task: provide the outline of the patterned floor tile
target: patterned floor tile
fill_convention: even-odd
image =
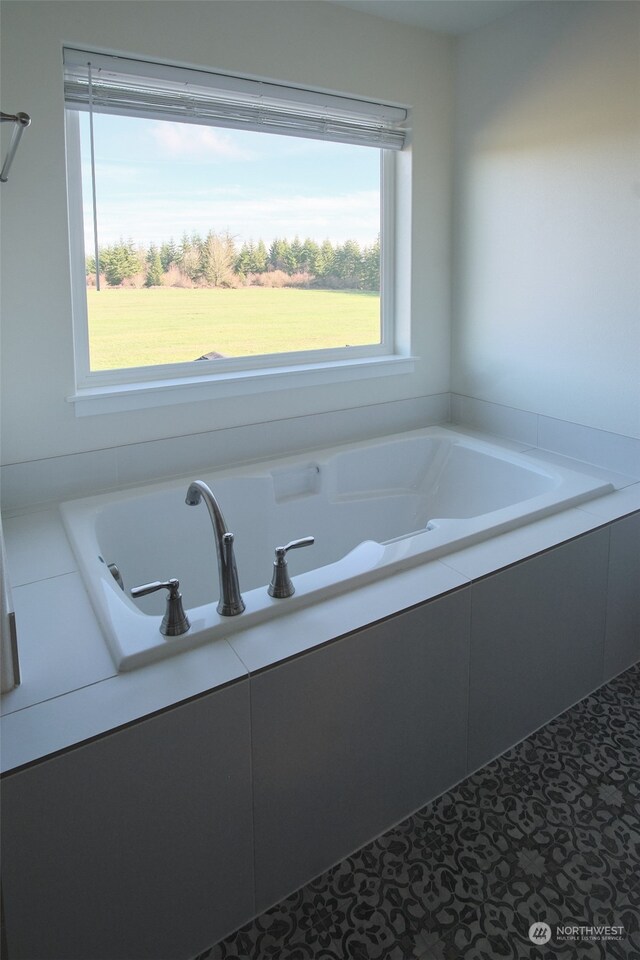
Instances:
[[[297,892],[260,916],[214,947],[211,960],[270,960],[300,960],[317,957],[316,947],[321,946],[318,942],[316,916],[315,910],[303,890]]]
[[[421,812],[405,820],[374,841],[376,845],[391,850],[397,857],[406,856],[415,857],[438,846],[441,838],[438,824],[429,816],[423,816]]]
[[[631,890],[624,893],[619,893],[608,909],[601,914],[601,922],[611,925],[621,925],[624,931],[621,941],[609,941],[607,956],[615,960],[640,960],[640,886],[636,886]]]
[[[305,888],[305,895],[315,911],[317,939],[320,945],[338,957],[401,958],[414,956],[415,942],[424,925],[427,915],[423,893],[425,878],[425,866],[419,858],[413,864],[392,845],[373,843],[347,859]]]
[[[510,958],[532,960],[640,960],[640,663],[590,696],[475,774],[213,948],[210,960],[487,960]],[[623,938],[609,941],[561,934],[596,924],[623,927]],[[531,924],[549,923],[551,938],[547,944],[533,942],[529,935]]]
[[[473,919],[466,918],[465,922],[450,930],[427,954],[430,960],[456,960],[476,957],[480,960],[490,960],[497,957],[530,958],[545,960],[550,957],[576,958],[575,944],[567,945],[549,942],[549,948],[536,945],[529,937],[529,930],[535,923],[546,922],[554,932],[557,925],[564,921],[565,911],[575,905],[553,886],[542,884],[539,889],[533,889],[525,880],[521,879],[505,885],[500,894],[482,905]],[[579,956],[589,960],[606,956],[598,944],[588,944],[585,950],[580,952]]]
[[[629,815],[635,817],[640,823],[640,776],[636,777],[623,777],[610,785],[610,789],[600,797],[601,805],[613,813],[617,814],[624,811]]]
[[[631,704],[635,703],[640,705],[640,670],[637,663],[636,665],[617,677],[601,688],[598,692],[603,699],[614,699],[619,702],[623,701]]]
[[[519,792],[524,796],[540,802],[548,809],[558,807],[558,812],[555,816],[557,821],[573,822],[589,815],[602,789],[612,789],[617,784],[609,777],[594,778],[592,767],[581,768],[580,757],[567,756],[554,749],[547,749],[529,740],[520,745],[519,753],[510,762]]]
[[[520,813],[525,819],[535,817],[535,812],[523,812],[521,801],[516,793],[496,797],[493,808],[476,803],[474,791],[467,792],[461,786],[425,809],[423,813],[431,822],[438,837],[438,843],[430,849],[445,848],[453,855],[455,851],[474,861],[478,868],[487,871],[494,868],[500,860],[513,859],[518,845],[526,834],[522,824],[517,819]]]
[[[535,748],[545,749],[550,753],[556,753],[571,765],[573,769],[581,769],[584,774],[591,776],[609,775],[621,766],[628,768],[629,774],[637,776],[640,771],[640,715],[636,712],[632,713],[616,711],[613,716],[606,711],[599,715],[587,710],[581,712],[579,705],[571,711],[557,718],[528,739]]]

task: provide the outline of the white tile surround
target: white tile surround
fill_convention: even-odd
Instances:
[[[199,435],[38,462],[28,484],[21,475],[35,466],[29,463],[4,467],[5,497],[8,502],[4,522],[14,600],[20,626],[19,645],[25,683],[1,698],[7,735],[12,727],[38,730],[27,752],[40,757],[67,744],[70,730],[82,728],[89,737],[208,688],[201,671],[223,684],[298,654],[328,640],[325,611],[313,609],[291,619],[290,629],[282,631],[277,623],[243,631],[231,645],[226,642],[182,654],[179,670],[159,664],[136,675],[116,675],[80,581],[75,560],[61,525],[55,500],[102,489],[162,475],[164,464],[180,463],[180,472],[210,465],[213,450],[218,464],[261,457],[291,449],[295,442],[286,435],[289,430],[302,448],[354,435],[373,436],[448,419],[449,395],[426,399],[414,409],[405,403],[292,420],[271,425]],[[589,467],[594,476],[612,481],[616,492],[447,556],[429,565],[429,590],[425,592],[421,571],[414,568],[394,578],[393,592],[375,585],[333,600],[333,608],[345,632],[351,631],[478,579],[640,510],[640,442],[577,426],[573,432],[565,424],[554,433],[545,418],[467,398],[451,398],[452,417],[459,426],[463,413],[469,425],[502,437],[505,446],[533,454],[531,439],[542,430],[556,445],[584,460],[589,456],[602,465],[610,453],[615,474],[601,466]],[[73,621],[77,631],[84,624],[80,657],[75,654],[68,624]],[[557,452],[535,450],[535,455],[581,469]],[[9,768],[24,759],[22,742],[15,755],[10,747],[4,751]],[[60,710],[66,716],[59,724],[45,718]],[[5,744],[18,744],[22,737],[7,736]],[[87,696],[95,709],[87,712]],[[49,639],[43,651],[41,637]],[[105,468],[110,458],[114,470]]]
[[[144,442],[71,455],[21,463],[8,464],[0,467],[0,487],[3,511],[19,510],[37,503],[53,502],[156,479],[162,479],[212,467],[221,468],[242,462],[276,457],[311,449],[393,433],[444,422],[449,419],[450,398],[448,393],[424,398],[372,405],[310,416],[291,417],[287,419]]]
[[[99,960],[110,960],[125,948],[143,956],[194,956],[443,791],[640,658],[640,481],[632,448],[604,436],[601,447],[579,427],[568,449],[576,456],[588,449],[602,463],[606,450],[614,451],[615,471],[574,463],[560,453],[532,447],[529,414],[468,404],[475,427],[502,431],[504,446],[580,469],[612,483],[614,492],[307,609],[129,673],[115,672],[83,587],[55,503],[29,506],[20,498],[4,520],[24,683],[2,697],[6,828],[13,838],[7,852],[5,898],[12,917],[11,945],[25,943],[31,952],[14,955],[82,960],[100,932]],[[180,449],[194,470],[211,463],[209,451],[228,439],[216,461],[238,459],[265,456],[286,440],[286,423],[269,434],[249,427],[239,439],[224,431],[194,438],[137,445],[112,452],[131,484],[161,469],[168,455]],[[416,427],[404,406],[395,410],[295,419],[294,431],[306,448],[312,419],[313,445],[349,436],[360,426],[363,437]],[[167,873],[188,883],[195,868],[202,897],[186,897],[176,920],[172,915]],[[50,468],[44,495],[67,498],[76,480],[57,462]],[[64,855],[78,868],[52,888],[51,871]],[[144,884],[153,915],[131,908],[138,879]],[[102,927],[104,897],[113,899],[121,923]],[[446,422],[449,396],[422,407]],[[51,831],[39,811],[46,794],[59,830]],[[181,840],[169,848],[157,838],[174,834]],[[108,864],[95,885],[93,862]],[[88,467],[76,482],[86,484],[92,473]],[[114,851],[108,839],[122,837]],[[156,941],[147,941],[151,923]]]
[[[3,512],[21,511],[36,504],[56,502],[152,480],[176,476],[214,466],[221,468],[237,463],[287,455],[300,451],[399,432],[435,424],[454,424],[514,442],[519,450],[535,448],[553,458],[554,454],[577,460],[621,475],[617,487],[640,479],[640,440],[468,397],[447,393],[320,414],[144,442],[27,462],[0,465],[0,497]]]
[[[456,394],[451,394],[451,422],[477,429],[490,434],[587,463],[637,479],[640,479],[640,440],[510,407]]]
[[[207,689],[205,675],[225,684],[331,640],[327,625],[327,609],[313,608],[287,618],[289,628],[282,630],[279,621],[239,633],[231,642],[210,645],[180,656],[179,667],[161,664],[133,674],[116,675],[81,585],[76,565],[54,504],[27,507],[21,497],[4,519],[11,579],[19,625],[19,643],[25,683],[2,698],[6,738],[5,761],[8,767],[28,760],[19,731],[23,729],[30,744],[27,753],[33,758],[65,747],[72,729],[90,737]],[[613,483],[616,492],[447,556],[424,567],[409,570],[395,577],[392,590],[384,582],[332,600],[332,609],[344,632],[352,631],[484,577],[497,570],[521,561],[640,510],[640,483],[632,476],[595,467],[594,474]],[[370,436],[415,426],[416,416],[408,425],[404,403],[399,409],[351,413],[314,418],[314,442],[347,435],[358,426]],[[511,434],[514,439],[502,440],[505,446],[533,454],[529,425],[523,428],[523,413],[466,403],[475,425],[482,423]],[[145,449],[164,453],[176,451],[172,440],[113,450],[115,455],[130,459],[129,482],[140,482]],[[255,456],[285,445],[285,425],[279,424],[272,435],[250,427],[243,438],[253,440]],[[76,458],[59,458],[48,475],[62,482],[45,488],[48,495],[70,496],[72,481],[59,466],[62,459],[75,464]],[[192,464],[210,464],[209,454],[200,452],[202,436],[177,440],[190,455]],[[229,435],[230,444],[216,459],[248,458],[246,447]],[[448,407],[449,395],[422,405],[421,411],[435,419]],[[70,639],[69,620],[73,620],[75,634],[82,630],[82,657],[76,657]],[[535,455],[582,469],[559,454],[535,450]],[[618,456],[615,466],[627,472],[634,468],[633,457]],[[298,435],[309,429],[308,417],[292,420]],[[162,461],[147,457],[147,470],[157,475]],[[82,471],[76,493],[89,492],[84,486],[91,471]],[[205,450],[218,449],[220,437],[210,433]],[[82,603],[71,602],[81,592]],[[61,715],[61,722],[52,722],[55,714]],[[49,638],[44,650],[41,636]]]

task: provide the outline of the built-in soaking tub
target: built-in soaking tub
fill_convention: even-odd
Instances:
[[[87,588],[117,668],[125,671],[227,635],[375,580],[444,555],[610,491],[611,485],[444,428],[429,428],[400,435],[222,471],[199,471],[183,478],[62,503],[63,520]],[[210,485],[235,536],[237,567],[246,610],[236,617],[222,617],[217,614],[218,575],[214,536],[206,506],[188,507],[184,499],[190,481],[198,477]],[[133,601],[128,592],[136,585],[177,577],[191,624],[187,634],[165,638],[159,630],[165,606],[165,591]],[[315,538],[314,545],[287,555],[296,594],[286,599],[273,599],[267,592],[276,547],[309,535]],[[117,583],[109,567],[117,564],[125,589]]]

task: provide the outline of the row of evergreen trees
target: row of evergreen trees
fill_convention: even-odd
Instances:
[[[263,240],[245,242],[239,249],[230,234],[210,231],[204,238],[197,234],[184,235],[180,243],[170,240],[159,245],[152,244],[146,248],[125,240],[99,249],[100,272],[109,286],[119,286],[136,277],[149,287],[187,281],[191,286],[234,287],[263,282],[276,272],[282,276],[282,285],[287,285],[287,278],[295,285],[378,291],[380,282],[380,239],[370,246],[362,247],[352,239],[336,245],[327,240],[320,244],[310,239],[275,239],[268,248]],[[95,257],[88,257],[86,267],[89,282],[95,282]]]

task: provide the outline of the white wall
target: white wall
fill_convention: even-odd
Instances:
[[[640,138],[640,4],[621,2],[536,2],[460,40],[457,61],[454,299],[452,389],[461,394],[640,438]]]
[[[8,184],[2,186],[2,462],[6,464],[302,415],[455,391],[462,394],[640,438],[638,233],[639,5],[621,2],[535,2],[458,41],[454,280],[450,286],[450,152],[452,43],[444,38],[324,3],[259,0],[37,2],[2,0],[2,109],[29,111],[34,122],[22,141]],[[256,399],[218,401],[78,419],[65,399],[74,389],[65,183],[61,49],[63,42],[200,66],[278,77],[285,80],[414,105],[411,305],[418,334],[414,349],[421,359],[414,375],[269,394]],[[452,285],[455,308],[450,382],[449,293]]]
[[[2,461],[6,464],[280,418],[441,393],[449,390],[449,349],[451,42],[445,38],[318,2],[188,2],[138,2],[34,2],[2,2],[2,108],[28,112],[34,119],[20,146],[8,183],[2,186]],[[414,105],[412,239],[414,263],[410,302],[420,328],[414,351],[422,358],[413,375],[268,394],[258,398],[199,403],[124,414],[77,418],[65,398],[74,392],[66,199],[61,52],[64,43],[277,79]]]

